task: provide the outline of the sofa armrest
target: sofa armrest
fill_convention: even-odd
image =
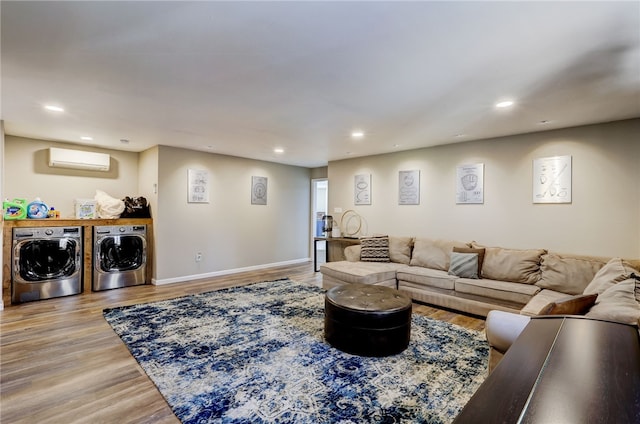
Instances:
[[[501,353],[505,353],[530,321],[530,317],[523,315],[496,310],[492,310],[487,315],[485,327],[486,337],[491,348],[495,349]]]
[[[361,249],[361,245],[357,244],[359,245],[355,245],[347,246],[344,250],[345,259],[348,261],[352,262],[356,262],[360,260]]]

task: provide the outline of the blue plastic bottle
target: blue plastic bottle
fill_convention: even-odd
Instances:
[[[49,209],[47,205],[38,198],[36,198],[33,202],[29,203],[27,207],[27,217],[31,219],[38,219],[47,218]]]

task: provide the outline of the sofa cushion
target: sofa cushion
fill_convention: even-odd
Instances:
[[[508,249],[497,247],[485,247],[485,255],[482,270],[482,278],[526,284],[534,284],[539,280],[541,256],[547,252],[543,249],[529,249],[525,250],[515,249]],[[482,248],[483,246],[473,244],[473,248]]]
[[[521,309],[520,314],[530,316],[535,316],[540,314],[540,311],[550,303],[563,298],[568,295],[565,293],[559,292],[547,289],[544,289],[539,292]]]
[[[480,278],[485,254],[485,248],[477,248],[463,247],[465,248],[459,247],[454,247],[452,252],[461,253],[477,253],[478,255],[478,268],[477,275],[478,273],[478,278]]]
[[[483,279],[472,279],[460,278],[455,281],[454,286],[456,292],[476,295],[515,303],[526,304],[540,289],[539,287],[532,285],[502,281]]]
[[[539,314],[542,315],[583,315],[593,306],[597,298],[597,294],[590,294],[588,295],[579,295],[564,297],[550,303],[541,310]]]
[[[364,237],[360,238],[361,251],[360,256],[360,260],[364,262],[390,262],[389,251],[389,236],[373,236],[371,237]]]
[[[415,266],[420,266],[440,270],[447,271],[449,267],[450,255],[454,247],[470,247],[466,244],[461,242],[446,240],[434,240],[422,237],[415,238],[414,246],[411,258],[410,265]]]
[[[397,270],[397,277],[398,281],[404,281],[426,286],[443,289],[454,290],[454,283],[457,277],[449,275],[446,271],[438,270],[429,268],[409,266],[405,266]]]
[[[402,237],[390,236],[389,241],[389,248],[390,260],[394,262],[408,265],[410,263],[412,246],[413,242],[413,237]]]
[[[447,274],[465,278],[478,279],[478,253],[465,253],[451,252],[450,265]]]
[[[585,289],[593,279],[597,272],[608,262],[610,258],[561,254],[551,252],[542,256],[540,280],[536,283],[539,287],[575,295],[583,293]]]
[[[640,303],[636,300],[635,293],[636,280],[633,278],[628,278],[623,281],[617,283],[607,289],[602,293],[598,295],[596,302],[587,313],[586,316],[590,318],[600,319],[624,323],[637,326],[640,319]]]
[[[335,279],[350,283],[376,284],[380,282],[396,278],[396,270],[405,265],[394,263],[370,262],[360,262],[339,261],[335,262],[329,262],[320,266],[320,270],[323,275],[329,275]]]
[[[590,283],[586,287],[583,292],[585,294],[600,294],[604,292],[609,288],[622,281],[627,279],[635,270],[631,266],[631,265],[619,258],[613,258],[603,266],[595,275]]]

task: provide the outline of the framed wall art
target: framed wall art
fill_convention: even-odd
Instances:
[[[533,160],[533,203],[572,203],[572,156],[555,156],[553,157],[538,158]]]
[[[207,170],[188,169],[188,203],[209,203],[209,176]]]
[[[484,164],[482,163],[457,166],[456,172],[456,204],[484,204]]]
[[[371,205],[371,174],[362,174],[354,176],[354,205]]]
[[[398,192],[398,205],[420,205],[420,170],[411,170],[409,171],[399,171]]]
[[[256,205],[267,205],[267,186],[268,181],[267,177],[253,176],[252,175],[251,197],[251,204]]]

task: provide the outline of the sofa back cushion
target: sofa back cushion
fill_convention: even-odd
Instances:
[[[470,247],[465,243],[456,241],[424,238],[425,237],[417,237],[415,240],[412,254],[410,262],[410,266],[419,266],[439,270],[448,271],[450,262],[450,256],[454,247]]]
[[[635,290],[637,282],[635,278],[630,277],[609,287],[605,291],[598,295],[596,302],[587,313],[586,316],[590,318],[606,320],[634,325],[638,325],[640,321],[640,303],[635,295]]]
[[[599,270],[604,267],[610,258],[564,254],[550,252],[542,256],[540,280],[536,283],[539,287],[573,295],[582,294]]]
[[[629,278],[632,273],[637,272],[629,263],[620,258],[612,258],[596,273],[590,283],[584,289],[584,294],[601,294],[614,285]]]
[[[411,258],[411,254],[413,243],[413,237],[405,237],[389,236],[389,250],[390,258],[391,262],[399,263],[409,265]]]
[[[485,255],[482,270],[482,278],[528,284],[534,284],[540,279],[540,265],[542,256],[547,251],[543,249],[529,249],[525,250],[515,249],[508,249],[497,247],[485,247]],[[484,247],[474,243],[472,247],[476,248],[480,248]]]

